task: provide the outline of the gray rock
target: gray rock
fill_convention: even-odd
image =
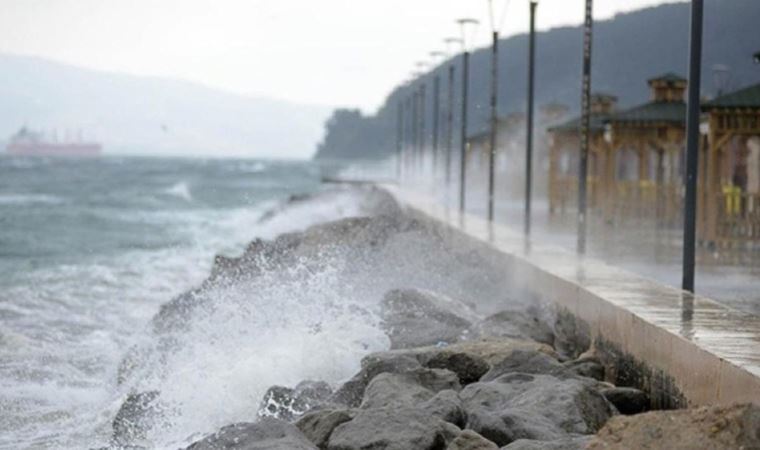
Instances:
[[[396,450],[444,450],[447,445],[458,433],[458,428],[415,408],[383,408],[379,409],[362,410],[353,420],[342,424],[335,429],[330,437],[327,450],[364,450],[373,449]]]
[[[588,350],[591,345],[591,334],[590,329],[587,324],[577,319],[570,313],[566,310],[558,310],[554,326],[554,330],[555,338],[554,347],[560,354],[572,359],[576,358]]]
[[[551,441],[542,441],[523,439],[518,440],[502,448],[502,450],[581,450],[585,449],[592,439],[592,436],[580,436],[576,437],[572,437]]]
[[[466,385],[478,381],[490,369],[490,365],[481,357],[465,352],[449,352],[441,351],[435,353],[428,357],[423,359],[424,367],[446,369],[452,371],[457,374],[462,385]]]
[[[446,450],[498,450],[498,446],[492,442],[472,430],[464,430],[450,443]]]
[[[260,405],[258,412],[258,417],[271,417],[289,421],[293,421],[311,409],[316,407],[328,399],[332,393],[330,386],[323,382],[306,381],[299,384],[296,388],[292,388],[277,386],[270,387],[265,394]]]
[[[417,407],[435,417],[462,428],[466,423],[466,413],[463,407],[462,402],[457,392],[450,390],[443,390],[430,399],[417,405]]]
[[[502,360],[494,365],[487,373],[482,376],[481,381],[490,381],[500,377],[505,374],[516,373],[539,374],[551,375],[561,378],[567,378],[573,375],[571,372],[554,358],[543,352],[532,350],[515,350]]]
[[[413,289],[406,290],[394,290],[387,293],[381,303],[381,309],[380,313],[385,331],[391,341],[391,348],[396,349],[435,345],[441,343],[453,343],[468,339],[472,322],[475,318],[474,313],[462,303],[424,291]]]
[[[256,423],[243,423],[230,425],[222,428],[215,433],[190,445],[186,450],[313,450],[317,450],[316,446],[310,442],[296,426],[275,418],[265,418]]]
[[[420,368],[398,373],[382,373],[373,378],[365,390],[364,398],[360,408],[367,409],[389,407],[414,406],[422,402],[432,399],[440,390],[461,390],[457,375],[449,370]]]
[[[353,408],[357,407],[361,404],[367,386],[373,378],[382,373],[399,373],[423,367],[421,365],[413,355],[401,354],[396,354],[389,352],[384,352],[371,355],[362,360],[362,368],[359,373],[345,383],[330,397],[329,402],[334,404],[347,406]]]
[[[599,430],[614,412],[613,408],[604,397],[581,380],[569,378],[562,379],[549,375],[511,373],[498,377],[492,381],[470,384],[461,391],[460,395],[468,415],[468,427],[500,445],[506,445],[517,439],[553,440],[562,438],[569,434],[592,434]]]
[[[353,419],[356,413],[349,410],[319,410],[307,414],[301,417],[296,424],[299,429],[311,442],[315,444],[321,449],[326,448],[329,438],[336,427]]]
[[[485,337],[503,337],[521,339],[529,339],[550,345],[554,345],[554,333],[551,327],[534,312],[521,310],[519,311],[503,311],[490,316],[475,324],[473,330],[478,336]]]
[[[630,415],[642,413],[649,410],[650,400],[646,393],[638,389],[627,387],[616,387],[599,390],[600,392],[608,401],[614,405],[621,414]]]
[[[603,381],[605,377],[605,368],[597,358],[583,358],[583,357],[576,360],[565,362],[564,365],[566,367],[572,372],[577,375],[601,381]]]
[[[159,402],[159,391],[148,391],[143,393],[129,394],[121,406],[112,422],[112,445],[120,447],[136,444],[145,439],[147,432],[156,425],[161,416],[161,408]]]

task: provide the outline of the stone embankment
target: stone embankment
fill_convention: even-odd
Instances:
[[[615,386],[605,381],[605,369],[587,343],[575,336],[572,319],[563,314],[543,314],[541,306],[527,304],[484,317],[468,304],[440,293],[408,286],[386,292],[376,311],[391,345],[387,351],[367,354],[354,376],[335,387],[321,380],[306,380],[295,386],[271,386],[248,422],[228,425],[186,447],[193,450],[230,449],[283,450],[485,450],[498,449],[521,450],[623,449],[646,448],[681,449],[760,448],[760,409],[754,406],[647,412],[650,403],[646,393],[630,387]],[[389,234],[430,225],[417,222],[394,210],[394,214],[341,220],[268,241],[255,241],[240,259],[219,258],[211,279],[260,271],[262,263],[287,265],[290,260],[314,252],[326,241],[343,243],[347,249],[381,246]],[[141,393],[131,397],[114,422],[114,443],[125,443],[140,430],[124,430],[123,423],[150,425],[150,417],[143,403],[150,402],[154,393]],[[155,321],[157,328],[180,326],[184,315],[205,297],[195,292],[164,306]]]

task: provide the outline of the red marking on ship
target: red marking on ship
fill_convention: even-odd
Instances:
[[[11,155],[30,156],[55,156],[78,157],[90,157],[99,156],[102,151],[101,143],[81,141],[67,142],[55,142],[46,140],[41,133],[35,132],[23,127],[16,134],[12,136],[6,148],[6,152]]]

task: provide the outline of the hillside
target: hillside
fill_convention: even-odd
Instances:
[[[592,80],[593,90],[618,95],[621,107],[632,106],[648,99],[647,79],[666,72],[687,73],[689,5],[685,3],[669,4],[618,15],[609,20],[596,22],[595,26]],[[705,5],[705,29],[703,94],[710,96],[716,92],[716,82],[712,67],[718,63],[730,69],[728,82],[720,82],[725,90],[760,81],[760,67],[752,63],[751,55],[760,49],[760,33],[757,28],[757,20],[760,16],[760,0],[706,0]],[[401,97],[408,94],[396,87],[376,115],[359,117],[341,110],[332,117],[324,140],[318,148],[317,158],[383,158],[395,150],[396,106]],[[575,111],[579,110],[582,32],[580,27],[563,27],[539,33],[537,37],[537,59],[536,100],[538,105],[554,102],[565,104]],[[527,74],[527,35],[518,35],[500,41],[500,115],[524,111]],[[487,103],[490,56],[487,50],[481,49],[472,54],[470,128],[473,132],[484,129],[487,123]],[[434,71],[424,79],[431,87]],[[444,68],[438,68],[438,73],[445,79]],[[433,108],[428,104],[426,111],[431,112]]]
[[[32,57],[0,55],[0,139],[4,140],[24,124],[50,132],[56,128],[59,137],[65,136],[67,128],[73,134],[80,129],[88,136],[102,141],[107,153],[135,154],[249,156],[264,157],[309,157],[322,134],[322,126],[329,113],[328,107],[301,105],[270,99],[249,97],[228,93],[185,81],[93,71]]]

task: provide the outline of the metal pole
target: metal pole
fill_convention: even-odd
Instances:
[[[530,236],[531,232],[531,213],[532,191],[532,185],[533,141],[534,113],[535,69],[535,20],[537,1],[531,1],[530,6],[530,23],[529,46],[528,79],[528,98],[527,109],[526,154],[525,201],[524,231],[526,236]]]
[[[410,151],[410,172],[414,177],[416,169],[416,163],[418,148],[418,144],[419,140],[418,135],[419,134],[418,127],[419,123],[418,104],[418,99],[419,97],[417,88],[415,88],[412,95],[412,143]]]
[[[587,218],[587,185],[588,159],[590,135],[590,106],[591,84],[591,68],[593,21],[593,0],[586,0],[583,49],[582,97],[582,117],[580,131],[580,160],[578,194],[578,207],[577,230],[578,235],[577,250],[579,254],[585,254],[586,250]]]
[[[401,166],[403,143],[403,98],[398,101],[397,108],[397,121],[396,140],[397,138],[396,147],[396,173],[397,181],[400,182],[401,176]]]
[[[432,182],[435,183],[435,178],[438,164],[439,140],[440,114],[440,76],[435,74],[434,81],[433,106],[433,114],[432,159]]]
[[[685,209],[684,216],[683,271],[682,289],[693,293],[695,286],[695,251],[696,229],[697,189],[700,106],[700,94],[702,55],[703,0],[692,0],[691,5],[689,78],[686,128],[687,140]]]
[[[451,178],[451,158],[453,150],[453,129],[454,107],[454,93],[455,71],[454,63],[449,66],[448,79],[448,96],[447,119],[447,145],[445,163],[445,182],[447,195],[448,195]]]
[[[419,161],[420,167],[420,175],[425,175],[426,159],[426,119],[426,85],[424,82],[420,89],[420,157]]]
[[[461,132],[460,161],[460,184],[459,207],[460,213],[464,213],[465,209],[465,199],[466,191],[465,187],[466,171],[467,131],[468,90],[469,78],[469,51],[465,51],[463,54],[462,92],[461,119]]]
[[[490,123],[490,139],[488,155],[488,163],[489,167],[488,180],[488,200],[487,215],[488,221],[493,221],[494,217],[494,196],[495,174],[495,158],[496,152],[498,119],[497,115],[498,63],[498,42],[499,36],[497,31],[493,31],[493,36],[491,70]]]

